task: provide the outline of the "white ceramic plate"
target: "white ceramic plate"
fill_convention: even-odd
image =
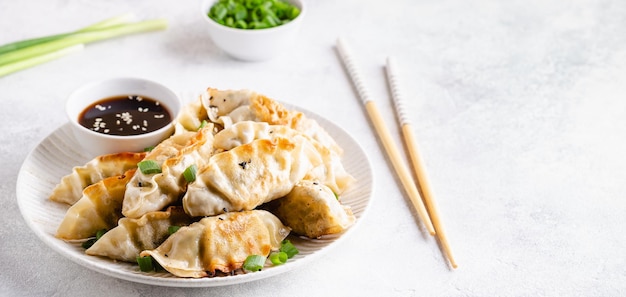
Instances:
[[[327,252],[359,225],[369,205],[373,188],[372,172],[368,158],[361,147],[344,130],[316,114],[296,108],[317,121],[338,143],[344,150],[343,163],[347,171],[357,179],[357,183],[342,196],[342,202],[350,206],[357,219],[356,224],[342,234],[314,240],[300,238],[293,236],[288,237],[301,252],[284,265],[268,267],[258,272],[198,279],[178,278],[166,272],[156,272],[148,273],[140,272],[136,264],[117,262],[103,258],[86,255],[79,243],[69,243],[54,237],[56,230],[63,218],[68,206],[48,200],[49,194],[62,177],[71,172],[72,167],[82,165],[91,159],[80,151],[78,144],[72,135],[69,124],[65,124],[43,140],[26,158],[19,172],[16,189],[19,208],[28,225],[40,239],[54,250],[80,265],[104,274],[126,280],[153,285],[179,287],[205,287],[229,285],[261,279],[280,274],[300,266]]]

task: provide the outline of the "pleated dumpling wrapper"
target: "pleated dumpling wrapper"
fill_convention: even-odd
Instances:
[[[186,227],[182,227],[157,248],[141,252],[141,257],[150,256],[155,260],[165,269],[176,276],[183,277],[198,278],[215,275],[219,271],[227,273],[241,268],[246,258],[251,255],[259,255],[267,257],[271,251],[279,250],[282,240],[289,234],[290,229],[282,224],[279,219],[269,212],[262,210],[231,212],[211,217],[206,217]]]
[[[201,97],[202,96],[198,96],[197,100],[191,102],[184,105],[181,111],[176,119],[176,131],[180,132],[185,131],[197,131],[202,124],[203,121],[208,121],[208,115],[206,110],[202,104]]]
[[[213,151],[213,142],[212,125],[208,125],[197,132],[186,132],[182,134],[173,136],[158,145],[153,152],[146,156],[146,160],[154,160],[160,167],[162,171],[155,173],[143,173],[139,169],[128,185],[125,195],[122,212],[127,217],[138,218],[149,212],[158,211],[179,200],[179,195],[183,194],[186,183],[183,177],[183,173],[187,167],[193,164],[200,166],[204,164]]]
[[[299,131],[283,125],[270,125],[265,122],[243,121],[234,124],[218,132],[214,138],[214,146],[216,150],[229,150],[234,148],[251,142],[257,139],[273,139],[280,137],[290,139],[302,138],[312,144],[323,159],[323,165],[316,167],[303,178],[311,180],[318,180],[332,189],[338,196],[355,183],[354,177],[347,173],[341,162],[341,156],[335,151],[303,133]]]
[[[210,216],[232,211],[251,210],[264,203],[283,196],[290,192],[296,182],[300,181],[313,168],[323,163],[320,155],[310,143],[301,139],[290,140],[283,138],[277,138],[273,140],[260,139],[224,152],[215,154],[210,158],[207,166],[199,169],[195,181],[188,184],[186,193],[183,198],[183,207],[190,216]]]
[[[294,233],[312,238],[317,238],[326,235],[341,233],[355,223],[355,218],[350,208],[341,204],[331,189],[317,182],[304,180],[298,183],[289,194],[282,198],[272,201],[271,211],[286,225],[290,227]]]
[[[187,215],[181,207],[170,207],[165,211],[150,212],[137,219],[127,218],[121,218],[118,223],[118,226],[108,231],[89,248],[85,252],[89,255],[98,256],[102,256],[117,260],[129,262],[135,262],[141,251],[157,248],[169,235],[169,228],[172,226],[185,226],[191,223],[192,219]]]
[[[104,229],[108,230],[116,226],[118,221],[122,216],[121,211],[126,185],[131,179],[137,169],[131,169],[120,176],[108,177],[84,189],[82,196],[78,201],[68,209],[65,216],[57,230],[56,237],[66,240],[85,239],[96,235],[98,231]]]
[[[63,177],[60,183],[56,185],[49,199],[53,201],[64,203],[71,205],[75,203],[81,198],[83,190],[88,186],[98,182],[105,178],[115,176],[121,175],[128,170],[136,167],[138,162],[144,159],[147,153],[143,152],[138,153],[125,152],[121,153],[110,154],[99,156],[93,159],[81,166],[77,166],[73,168],[71,173]]]
[[[198,97],[198,101],[187,105],[177,119],[187,130],[194,130],[203,119],[227,128],[238,122],[245,121],[266,122],[272,125],[284,125],[301,132],[316,140],[341,155],[342,150],[335,141],[315,120],[308,118],[301,112],[288,109],[280,103],[268,97],[250,90],[220,90],[212,88],[208,89]]]

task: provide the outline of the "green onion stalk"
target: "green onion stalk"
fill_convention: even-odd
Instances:
[[[47,36],[24,40],[19,41],[7,44],[0,46],[0,55],[20,49],[55,40],[70,36],[77,33],[86,32],[97,30],[129,22],[133,16],[130,14],[124,14],[124,15],[113,17],[100,22],[96,23],[73,32],[58,34]]]
[[[166,29],[168,24],[167,20],[163,19],[158,19],[129,23],[130,14],[126,14],[99,22],[73,32],[59,34],[24,40],[11,43],[0,46],[0,77],[29,67],[30,67],[64,56],[82,49],[84,44],[126,35]]]
[[[15,72],[38,65],[61,57],[81,50],[84,48],[84,44],[77,44],[37,56],[0,66],[0,77]]]

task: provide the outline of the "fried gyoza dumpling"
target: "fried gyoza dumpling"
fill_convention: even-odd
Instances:
[[[308,118],[302,113],[298,111],[288,109],[278,102],[265,96],[255,92],[247,90],[220,90],[212,88],[208,88],[199,98],[207,113],[208,118],[212,123],[217,123],[226,128],[237,122],[246,121],[266,122],[272,125],[284,125],[299,131],[323,144],[325,146],[341,154],[342,150],[331,137],[315,120]]]
[[[229,150],[235,147],[252,142],[257,139],[273,139],[280,137],[290,139],[302,138],[313,145],[323,159],[323,165],[315,168],[305,176],[305,179],[313,180],[317,180],[328,186],[337,194],[341,194],[355,182],[354,178],[346,172],[341,162],[341,157],[336,152],[301,132],[283,125],[270,125],[264,122],[243,121],[234,124],[229,127],[222,130],[215,135],[214,147],[218,150]]]
[[[258,118],[249,107],[251,101],[260,96],[260,95],[255,92],[248,90],[223,90],[225,91],[209,88],[198,98],[207,112],[207,116],[210,121],[221,125],[227,127],[238,121],[251,120],[255,120]]]
[[[190,216],[210,216],[230,211],[253,210],[256,206],[283,196],[290,192],[296,182],[300,181],[313,168],[322,164],[321,156],[310,143],[300,139],[290,140],[283,138],[277,138],[273,140],[261,139],[212,156],[209,160],[208,165],[199,170],[195,181],[188,185],[186,194],[183,198],[183,207]]]
[[[135,262],[141,251],[155,249],[169,236],[169,226],[185,226],[191,223],[192,219],[186,214],[182,208],[171,207],[166,211],[150,212],[137,219],[125,218],[121,218],[118,223],[118,226],[108,231],[89,248],[85,252],[90,255],[107,257],[112,259],[130,262]]]
[[[355,218],[349,207],[341,205],[339,201],[331,189],[323,185],[316,182],[304,180],[298,183],[288,195],[282,198],[272,201],[271,205],[272,211],[283,223],[291,228],[293,232],[311,238],[318,238],[324,235],[334,234],[342,232],[355,222]]]
[[[281,242],[289,233],[289,229],[282,224],[279,219],[267,211],[258,210],[239,212],[231,212],[212,217],[207,217],[186,227],[181,228],[156,249],[141,252],[141,256],[150,256],[169,272],[177,276],[197,278],[214,275],[218,270],[227,273],[241,268],[246,258],[250,255],[259,255],[267,257],[271,251],[279,250]]]
[[[116,226],[118,221],[122,216],[121,211],[126,185],[131,179],[134,174],[136,169],[132,169],[119,176],[109,177],[89,186],[84,190],[81,198],[73,205],[68,210],[63,220],[57,230],[57,237],[65,240],[84,239],[93,236],[101,229],[110,229]]]
[[[183,171],[190,165],[203,160],[202,154],[209,154],[212,150],[212,143],[213,135],[210,127],[206,127],[197,133],[189,132],[171,137],[157,146],[150,154],[146,156],[146,160],[154,160],[161,165],[161,173],[144,174],[139,169],[127,187],[123,204],[122,213],[127,217],[138,218],[149,212],[162,210],[170,204],[176,201],[183,192],[184,181],[182,177]]]
[[[64,176],[59,184],[54,189],[49,199],[53,201],[65,203],[72,205],[81,198],[83,189],[90,185],[100,181],[105,178],[120,175],[130,169],[135,168],[137,163],[141,161],[146,156],[146,152],[137,153],[125,152],[123,153],[109,154],[96,157],[82,166],[77,166],[72,169],[72,173]]]
[[[189,103],[184,106],[179,114],[176,119],[177,124],[176,126],[176,130],[179,131],[182,129],[189,131],[194,131],[198,130],[201,125],[203,120],[208,120],[208,115],[206,110],[204,107],[200,98],[197,100]]]
[[[171,136],[157,145],[145,156],[145,160],[154,160],[159,163],[162,163],[166,160],[177,155],[184,147],[188,145],[191,140],[196,136],[196,131],[182,131],[184,132],[177,133]]]

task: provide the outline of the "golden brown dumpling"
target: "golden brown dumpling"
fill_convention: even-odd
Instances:
[[[249,90],[220,90],[212,88],[208,88],[199,98],[207,113],[208,119],[212,122],[227,127],[239,121],[248,120],[255,120],[258,118],[249,107],[250,102],[261,95]]]
[[[203,120],[209,119],[206,110],[202,104],[201,98],[197,98],[199,99],[185,105],[176,119],[176,131],[181,131],[185,130],[190,131],[196,131],[201,125]]]
[[[196,131],[185,131],[172,135],[154,147],[145,157],[146,160],[153,160],[157,162],[157,163],[161,163],[170,158],[175,156],[186,146],[187,146],[194,136],[196,136]]]
[[[209,124],[198,132],[187,132],[181,140],[184,140],[184,145],[177,144],[175,145],[159,144],[155,150],[163,150],[162,146],[171,147],[167,151],[174,152],[173,146],[177,154],[172,155],[167,154],[167,159],[163,158],[164,155],[151,153],[145,159],[155,158],[161,166],[161,172],[148,174],[138,171],[132,181],[128,184],[124,199],[122,211],[125,217],[137,218],[149,212],[158,211],[179,200],[179,198],[184,192],[187,183],[183,177],[183,173],[187,167],[194,164],[199,167],[204,166],[208,160],[213,151],[213,125]]]
[[[122,216],[121,211],[126,185],[132,177],[136,169],[131,169],[122,175],[113,177],[106,178],[101,181],[89,186],[84,190],[81,198],[73,205],[68,210],[63,220],[57,230],[56,237],[66,240],[83,239],[94,236],[99,230],[104,229],[108,230],[116,226],[118,221]]]
[[[105,178],[120,175],[128,170],[136,167],[138,162],[144,159],[147,153],[143,152],[139,153],[124,152],[120,153],[110,154],[99,156],[91,160],[82,166],[77,166],[72,169],[72,173],[64,176],[59,184],[55,186],[49,199],[53,201],[65,203],[72,205],[81,198],[83,189],[90,185],[100,181]]]
[[[326,235],[338,233],[342,232],[354,223],[355,218],[351,211],[348,207],[341,205],[334,193],[327,187],[317,182],[309,181],[304,180],[298,183],[288,195],[272,202],[272,211],[283,223],[291,228],[293,232],[311,238],[316,238]]]
[[[197,278],[214,275],[218,270],[227,273],[241,268],[246,258],[250,255],[259,255],[267,257],[271,251],[278,250],[282,241],[289,233],[289,229],[282,224],[278,218],[265,210],[252,210],[254,211],[233,212],[205,218],[186,227],[181,228],[156,249],[141,252],[141,256],[150,256],[169,272],[177,276]]]
[[[127,218],[121,218],[118,223],[118,226],[108,231],[89,248],[85,252],[90,255],[107,257],[112,259],[130,262],[135,262],[141,251],[156,248],[170,235],[168,230],[170,226],[185,226],[191,223],[192,219],[187,215],[182,208],[171,207],[166,211],[150,212],[137,219]]]
[[[282,138],[271,140],[261,139],[212,156],[209,160],[208,165],[203,168],[199,169],[196,180],[188,185],[186,194],[183,198],[183,206],[188,214],[192,216],[209,216],[231,211],[251,210],[264,203],[283,196],[290,192],[296,182],[300,181],[311,169],[322,164],[321,158],[316,150],[306,141],[293,141]]]
[[[270,125],[264,122],[242,121],[222,130],[215,135],[214,140],[214,145],[217,150],[229,150],[238,146],[249,143],[257,139],[274,139],[278,137],[286,138],[292,140],[299,138],[305,138],[301,141],[308,141],[318,152],[323,160],[323,164],[312,169],[304,178],[311,180],[317,180],[331,188],[335,193],[340,194],[350,187],[356,180],[346,172],[341,162],[341,157],[337,152],[299,131],[282,125]]]
[[[265,122],[274,125],[283,125],[299,131],[312,138],[341,155],[342,149],[337,145],[335,141],[315,120],[308,118],[301,112],[288,109],[279,102],[263,95],[249,90],[220,90],[212,88],[208,88],[199,98],[207,113],[208,119],[212,122],[217,123],[226,128],[238,122],[245,121]]]

